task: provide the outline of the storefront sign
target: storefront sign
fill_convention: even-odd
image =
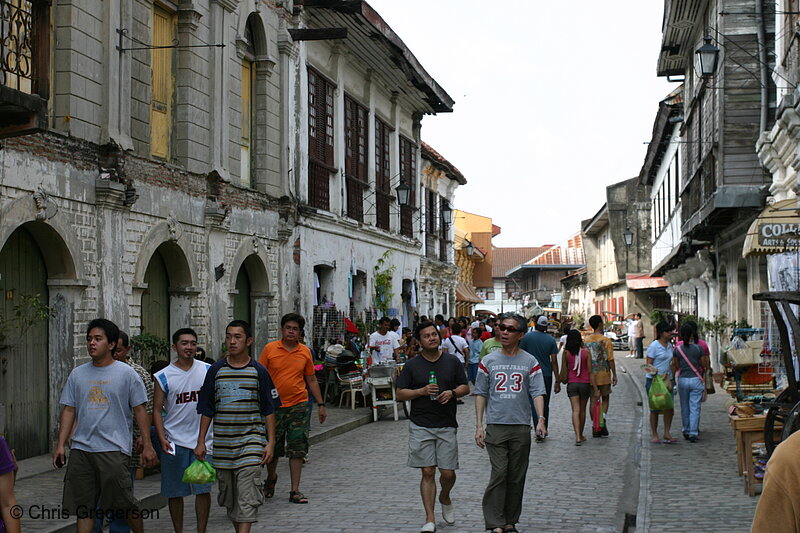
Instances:
[[[793,249],[800,248],[800,223],[761,223],[758,228],[758,245],[766,247],[780,247],[786,249]]]

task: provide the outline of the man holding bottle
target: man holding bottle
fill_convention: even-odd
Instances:
[[[411,401],[408,466],[421,469],[422,475],[420,490],[426,515],[425,522],[420,531],[424,533],[436,532],[434,513],[436,490],[435,472],[439,468],[441,491],[439,498],[442,507],[442,516],[447,524],[455,523],[455,514],[450,495],[456,479],[455,471],[458,467],[456,404],[457,399],[470,393],[463,365],[456,357],[440,350],[441,338],[438,328],[432,322],[423,322],[416,327],[415,335],[422,349],[421,355],[407,361],[396,383],[396,396],[399,401]]]

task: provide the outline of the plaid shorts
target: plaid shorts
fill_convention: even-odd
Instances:
[[[276,438],[275,457],[303,458],[307,455],[309,447],[308,412],[308,401],[288,407],[281,407],[276,410]]]

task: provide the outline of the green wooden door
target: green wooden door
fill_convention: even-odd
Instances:
[[[6,332],[5,347],[0,348],[0,401],[7,439],[19,459],[49,453],[49,432],[48,325],[47,321],[40,321],[30,326],[21,338],[17,323],[13,322]],[[0,287],[2,298],[0,312],[5,320],[12,317],[23,296],[36,296],[42,304],[48,305],[47,271],[40,249],[28,231],[20,227],[13,233],[0,252]]]
[[[170,317],[169,277],[164,259],[160,252],[156,250],[148,265],[144,278],[147,288],[142,296],[141,323],[141,332],[151,334],[168,341],[170,337],[169,331]]]
[[[250,279],[244,266],[239,269],[236,281],[236,289],[237,293],[234,297],[233,319],[237,320],[244,320],[252,325],[251,304],[251,288]]]

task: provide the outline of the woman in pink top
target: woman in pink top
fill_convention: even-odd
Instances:
[[[576,440],[574,445],[579,446],[588,439],[583,435],[586,419],[587,403],[593,392],[597,390],[589,352],[583,346],[582,336],[578,330],[573,329],[566,334],[565,350],[562,364],[568,365],[567,393],[572,409],[572,421]]]

